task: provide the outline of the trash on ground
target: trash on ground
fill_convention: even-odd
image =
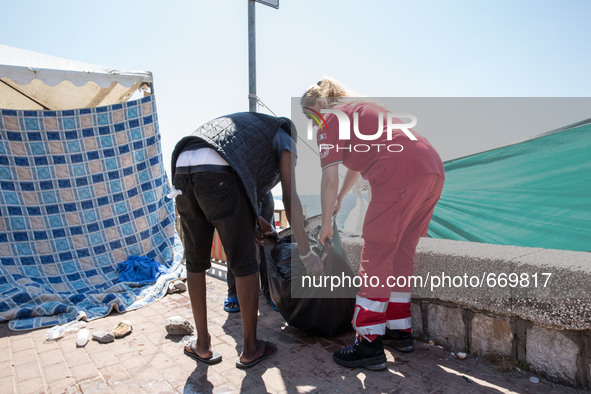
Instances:
[[[193,333],[194,329],[190,322],[183,318],[179,316],[174,316],[167,319],[165,325],[166,330],[169,335],[187,335]]]
[[[463,375],[462,374],[462,378],[466,380],[466,381],[470,386],[472,383],[472,381],[467,377]]]
[[[188,344],[194,339],[196,339],[196,336],[190,335],[185,335],[179,342],[179,344],[184,346],[184,345]]]
[[[84,321],[72,321],[72,322],[52,327],[47,332],[47,340],[56,340],[64,336],[69,333],[76,332],[81,329],[85,327],[87,323]]]
[[[115,337],[112,333],[103,331],[98,331],[93,333],[92,339],[100,343],[109,343],[114,341]]]
[[[539,378],[538,378],[534,376],[532,376],[531,378],[530,376],[530,381],[533,383],[539,383]]]
[[[187,290],[187,286],[186,285],[182,279],[178,279],[173,281],[168,284],[167,293],[168,294],[176,293],[179,292],[183,292]]]
[[[456,355],[457,358],[461,360],[463,360],[467,357],[467,353],[463,352],[458,352]]]
[[[84,347],[87,343],[89,339],[90,333],[89,329],[85,328],[82,328],[78,333],[77,339],[76,342],[77,346],[82,347]]]
[[[133,329],[132,324],[129,320],[125,320],[118,323],[118,324],[111,332],[115,338],[119,339],[124,337],[131,333]]]

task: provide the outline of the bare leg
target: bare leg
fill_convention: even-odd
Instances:
[[[197,332],[196,348],[192,349],[199,357],[207,358],[212,356],[212,352],[210,348],[210,337],[207,324],[206,293],[206,285],[205,272],[197,273],[187,272],[187,281],[192,310]]]
[[[236,277],[236,284],[237,294],[241,308],[242,314],[241,313],[243,327],[244,345],[243,351],[240,357],[241,362],[249,362],[261,356],[265,350],[264,344],[259,344],[256,334],[257,326],[258,303],[259,295],[259,284],[258,273],[240,277]]]

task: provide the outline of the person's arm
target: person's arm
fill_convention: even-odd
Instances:
[[[338,164],[331,165],[323,169],[322,174],[321,187],[322,227],[319,238],[322,245],[324,245],[326,239],[331,240],[333,233],[332,220],[337,201],[337,194],[339,182],[338,168]]]
[[[280,167],[280,176],[282,188],[282,197],[288,221],[289,221],[298,246],[300,256],[299,256],[309,275],[321,275],[324,269],[322,261],[316,253],[310,249],[307,235],[305,231],[303,217],[303,212],[300,200],[296,190],[295,181],[295,170],[296,156],[287,150],[284,150],[281,156]]]
[[[284,150],[281,156],[280,167],[280,176],[282,191],[282,198],[287,217],[297,242],[299,251],[301,255],[307,255],[310,251],[310,247],[308,241],[307,235],[304,228],[303,215],[303,211],[299,197],[297,193],[295,182],[295,172],[296,156],[287,150]]]
[[[277,238],[278,236],[274,226],[274,200],[272,192],[268,192],[264,197],[260,199],[261,209],[261,214],[259,217],[259,222],[262,228],[264,238]]]
[[[267,221],[263,216],[259,216],[259,222],[261,226],[263,233],[263,237],[268,238],[276,238],[279,236],[278,235],[273,225],[268,222]]]
[[[342,201],[345,196],[351,189],[355,184],[360,177],[360,173],[356,171],[349,170],[348,170],[340,190],[337,196],[336,206],[334,212],[335,216],[339,212],[341,205]]]

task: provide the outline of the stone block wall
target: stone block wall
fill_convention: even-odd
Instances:
[[[527,363],[532,370],[560,383],[565,383],[575,387],[591,388],[591,332],[584,330],[561,330],[546,328],[523,319],[487,312],[464,308],[452,303],[435,300],[413,299],[412,303],[413,323],[413,335],[417,338],[434,341],[438,344],[445,346],[456,352],[463,351],[479,356],[496,355],[507,356]]]
[[[456,352],[464,351],[477,356],[498,355],[507,356],[527,363],[533,371],[555,381],[581,388],[591,389],[591,293],[588,288],[591,283],[591,253],[525,248],[431,239],[422,239],[418,246],[415,261],[415,275],[425,276],[444,271],[449,275],[476,274],[481,272],[498,273],[552,273],[552,286],[538,289],[492,289],[488,292],[470,293],[465,289],[429,292],[424,289],[414,291],[411,308],[412,314],[413,335],[424,340],[432,340]],[[358,271],[362,239],[344,237],[343,243],[348,259],[354,270]]]

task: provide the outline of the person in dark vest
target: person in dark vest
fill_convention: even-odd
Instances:
[[[251,112],[244,112],[220,117],[201,126],[191,135],[180,140],[173,151],[171,168],[174,187],[182,193],[175,199],[184,235],[188,287],[198,338],[184,348],[185,354],[194,359],[209,364],[215,364],[221,361],[221,355],[212,350],[207,321],[205,271],[211,267],[210,254],[214,228],[218,232],[229,262],[229,268],[236,278],[237,297],[241,308],[244,342],[243,351],[235,365],[239,368],[249,368],[278,351],[274,343],[257,339],[257,320],[259,289],[257,250],[257,233],[262,234],[258,218],[262,215],[259,201],[275,186],[281,181],[283,203],[298,245],[300,256],[309,276],[323,273],[321,260],[310,248],[304,228],[301,204],[295,188],[296,141],[298,136],[290,119]]]

